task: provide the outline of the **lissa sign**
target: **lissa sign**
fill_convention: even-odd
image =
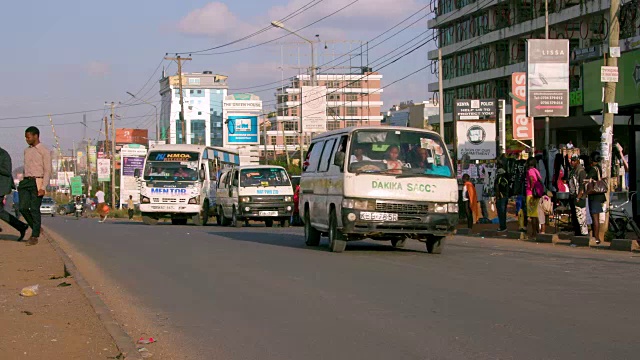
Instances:
[[[516,72],[512,74],[512,91],[510,95],[512,99],[513,138],[515,140],[533,140],[534,128],[533,118],[527,117],[526,89],[527,85],[527,76],[525,72]]]

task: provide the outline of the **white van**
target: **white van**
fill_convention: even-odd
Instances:
[[[444,243],[444,238],[454,233],[458,220],[458,187],[448,151],[439,134],[431,131],[402,127],[383,126],[379,127],[352,127],[323,133],[313,139],[304,164],[300,187],[300,214],[304,223],[306,245],[318,246],[321,235],[328,235],[331,252],[343,252],[347,241],[359,240],[367,238],[390,241],[394,247],[403,247],[407,237],[425,242],[428,253],[441,253]]]
[[[272,227],[275,220],[280,222],[281,227],[288,227],[293,208],[293,189],[287,172],[283,167],[266,165],[247,165],[225,170],[219,175],[216,194],[217,214],[218,225],[242,227],[245,221],[252,220],[264,221],[267,227]]]

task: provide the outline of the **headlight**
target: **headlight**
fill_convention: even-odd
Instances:
[[[448,212],[451,213],[458,213],[459,211],[458,203],[449,203],[448,206]]]
[[[199,204],[200,200],[199,197],[200,196],[189,199],[188,204]]]
[[[285,196],[284,199],[285,202],[289,202],[293,201],[293,200],[292,196]]]
[[[150,203],[150,199],[147,197],[141,195],[140,198],[140,202],[143,203]]]
[[[375,204],[373,201],[356,199],[344,199],[342,202],[342,207],[345,208],[361,210],[371,210],[375,208]]]
[[[251,200],[251,198],[246,196],[245,197],[241,197],[240,200],[240,202],[250,202]]]
[[[447,211],[447,204],[434,204],[434,212],[437,213],[446,213]]]

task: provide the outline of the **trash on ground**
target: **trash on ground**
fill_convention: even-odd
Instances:
[[[66,287],[71,286],[71,284],[66,282],[63,282],[59,284],[58,283],[57,287]]]
[[[36,296],[38,293],[39,285],[37,284],[35,285],[29,286],[22,289],[20,295],[25,297],[29,297]]]
[[[53,280],[64,278],[62,277],[64,276],[59,276],[53,275],[48,279]]]
[[[156,342],[156,340],[152,337],[151,337],[147,339],[141,337],[138,341],[138,344],[150,344]]]
[[[34,314],[30,311],[25,311],[27,310],[20,312],[23,313],[29,316]]]

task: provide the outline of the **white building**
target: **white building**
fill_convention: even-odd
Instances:
[[[210,71],[205,71],[201,73],[183,73],[182,78],[185,121],[184,126],[180,121],[180,107],[179,75],[165,77],[160,80],[161,109],[160,114],[160,125],[161,139],[165,139],[170,144],[195,144],[211,146],[223,146],[223,102],[227,94],[227,76],[214,74]],[[185,128],[186,137],[186,143],[182,135],[183,127]]]

